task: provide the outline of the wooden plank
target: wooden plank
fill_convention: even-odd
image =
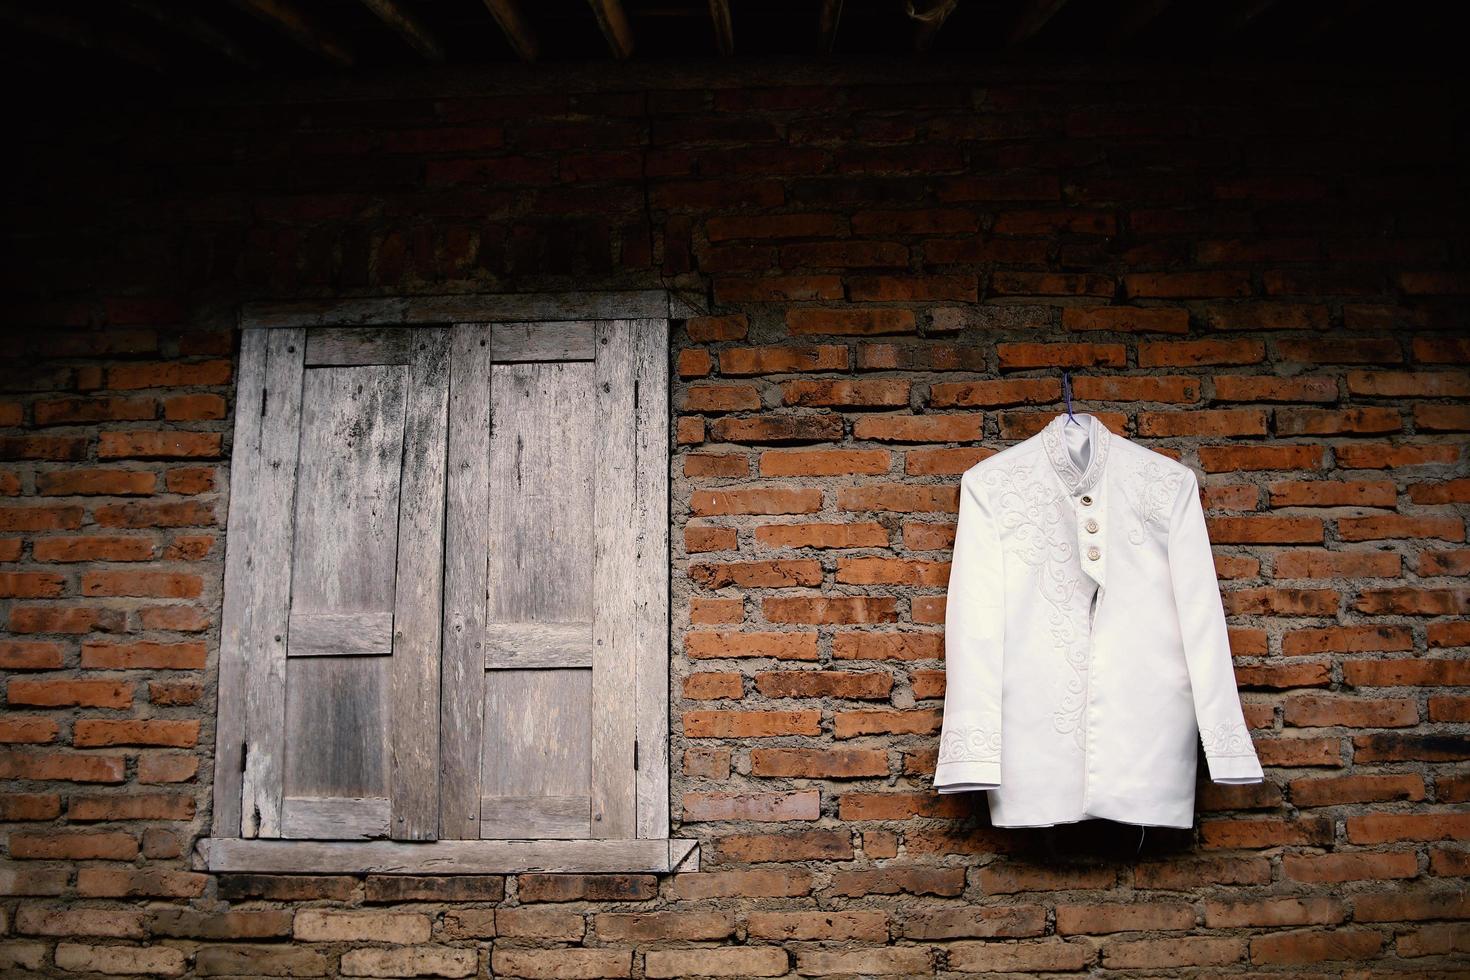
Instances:
[[[818,32],[818,52],[825,55],[831,54],[834,48],[844,0],[821,0],[819,13]]]
[[[294,527],[289,573],[292,622],[306,623],[306,633],[288,632],[283,780],[286,797],[372,798],[388,796],[388,733],[394,724],[388,697],[389,662],[386,658],[319,656],[324,647],[355,644],[357,617],[378,628],[376,640],[390,654],[403,466],[409,371],[403,364],[307,368],[302,384]],[[306,656],[293,656],[302,640]]]
[[[289,657],[318,656],[384,656],[392,654],[393,613],[314,613],[293,611],[290,616],[288,653]]]
[[[1007,45],[1015,45],[1023,43],[1040,32],[1066,4],[1067,0],[1027,0],[1014,17],[1007,39]]]
[[[226,582],[226,594],[238,596],[238,602],[226,604],[221,643],[236,647],[245,665],[246,759],[241,791],[241,835],[248,837],[278,836],[284,766],[286,646],[291,580],[281,569],[284,556],[291,555],[294,536],[294,509],[303,385],[304,331],[292,329],[271,332],[263,341],[266,349],[265,374],[259,409],[258,459],[240,496],[239,522],[230,524],[237,541],[243,542],[235,575]]]
[[[942,27],[958,4],[958,0],[935,0],[926,10],[918,11],[911,1],[908,7],[908,15],[917,22],[913,41],[915,50],[922,52],[928,50]]]
[[[593,567],[594,650],[592,724],[592,835],[604,838],[627,838],[636,833],[636,773],[634,767],[634,742],[637,737],[637,702],[636,654],[639,637],[634,607],[639,597],[631,572],[637,566],[637,537],[634,525],[637,512],[635,386],[637,377],[632,320],[598,323],[598,357],[596,363],[596,411],[592,429],[598,436],[593,523],[596,539]]]
[[[307,331],[306,366],[407,364],[411,360],[414,338],[419,331],[400,327],[350,327],[346,328],[318,327]]]
[[[383,797],[361,798],[288,797],[283,800],[282,819],[282,837],[290,839],[333,840],[361,840],[380,839],[388,836],[390,816],[390,801]]]
[[[596,401],[594,364],[590,362],[495,364],[491,376],[491,411],[494,424],[490,442],[490,482],[488,592],[487,622],[572,622],[592,620],[594,496],[593,471],[601,438],[595,426]]]
[[[484,800],[494,798],[536,798],[587,797],[590,793],[591,752],[589,718],[592,706],[591,671],[584,669],[495,670],[485,674],[486,742],[482,783],[481,837],[501,835],[488,828]]]
[[[364,4],[384,22],[402,37],[405,42],[427,60],[434,63],[443,63],[446,59],[442,44],[435,34],[415,15],[395,0],[363,0]]]
[[[679,839],[671,839],[667,841],[669,848],[669,870],[680,872],[696,872],[700,870],[700,855],[699,842],[695,840]]]
[[[214,755],[212,834],[217,837],[232,837],[241,834],[242,763],[247,729],[245,706],[247,659],[258,580],[252,570],[259,565],[257,535],[263,514],[260,508],[261,461],[267,357],[267,331],[247,329],[242,335],[236,386],[235,417],[225,555],[224,589],[218,674],[218,701]]]
[[[345,44],[319,25],[303,11],[287,0],[233,0],[236,6],[277,30],[304,49],[339,67],[352,67],[356,58]]]
[[[484,635],[488,553],[491,327],[483,324],[459,324],[452,330],[447,490],[444,577],[443,646],[441,676],[440,837],[445,838],[478,839],[484,715],[485,664]]]
[[[629,57],[633,49],[633,36],[620,0],[588,0],[599,27],[605,37],[614,56],[621,60]]]
[[[523,15],[516,0],[484,0],[486,6],[500,27],[511,47],[522,61],[529,62],[535,61],[539,53],[539,44],[533,30]]]
[[[244,304],[241,315],[241,326],[274,327],[376,325],[440,325],[468,322],[587,320],[669,316],[670,296],[665,290],[628,291],[568,293],[474,294],[383,298],[336,299]]]
[[[635,565],[629,576],[635,586],[636,694],[638,756],[637,785],[637,837],[664,838],[669,830],[669,761],[668,744],[670,619],[669,480],[670,453],[669,436],[669,323],[664,319],[636,321],[633,325],[637,395],[635,407],[636,455]]]
[[[242,840],[227,838],[202,838],[196,844],[195,866],[203,871],[226,872],[344,874],[500,874],[534,872],[557,873],[658,873],[668,871],[671,842],[665,839],[537,840],[515,841],[493,840],[410,843],[393,841],[341,842]]]
[[[729,4],[729,0],[709,0],[709,6],[716,44],[720,54],[727,57],[733,55],[734,48],[733,22]]]
[[[489,839],[586,839],[590,834],[590,796],[577,796],[534,796],[530,797],[490,796],[483,798],[481,806],[482,835]]]
[[[550,361],[592,361],[596,355],[593,325],[589,322],[571,322],[567,323],[498,323],[493,328],[492,358],[495,363]]]
[[[449,337],[447,329],[423,334],[411,365],[401,493],[406,505],[399,509],[394,645],[389,698],[392,708],[390,795],[392,802],[391,837],[400,840],[431,840],[437,838],[439,822],[440,655],[449,373]]]
[[[525,668],[592,668],[592,622],[561,623],[523,622],[519,623],[490,623],[486,628],[484,669]]]

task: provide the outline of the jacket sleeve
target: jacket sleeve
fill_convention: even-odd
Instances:
[[[998,531],[982,490],[972,475],[961,480],[959,511],[947,598],[945,628],[946,694],[935,785],[939,793],[954,793],[995,788],[1001,784],[1003,617],[1002,559]]]
[[[1236,684],[1226,622],[1195,473],[1187,474],[1172,510],[1168,549],[1171,577],[1199,731],[1204,746],[1210,777],[1214,782],[1236,784],[1262,782],[1263,773],[1245,722]]]

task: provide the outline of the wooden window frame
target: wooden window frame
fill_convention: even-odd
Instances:
[[[640,698],[638,706],[637,837],[628,839],[529,840],[325,841],[243,837],[241,825],[245,706],[241,697],[223,697],[227,687],[243,694],[243,663],[222,632],[211,835],[196,842],[194,866],[207,872],[289,872],[401,874],[497,874],[533,871],[579,873],[650,873],[698,870],[698,842],[669,837],[669,522],[666,502],[641,530],[650,561],[662,564],[664,588],[655,591],[642,613],[649,642],[638,646],[636,672],[643,689],[662,692],[661,697]],[[636,404],[638,444],[650,451],[638,460],[639,477],[668,495],[668,331],[671,320],[688,318],[690,311],[667,291],[648,291],[425,296],[247,304],[240,310],[240,327],[261,336],[320,327],[450,326],[468,323],[597,320],[652,320],[655,330],[644,346],[651,364],[656,351],[662,383],[644,386]],[[236,407],[238,449],[241,417],[259,410],[266,379],[265,343],[242,350]],[[228,534],[235,526],[235,497],[232,493],[226,548],[226,582],[232,581],[231,564],[248,562],[251,545],[231,545]],[[232,604],[243,599],[226,592],[226,621],[239,617]]]

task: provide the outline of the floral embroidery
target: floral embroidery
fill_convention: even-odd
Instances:
[[[1061,415],[1043,427],[1040,434],[1043,447],[1056,471],[1072,493],[1082,493],[1091,488],[1104,472],[1112,434],[1093,416],[1086,417],[1093,448],[1085,471],[1078,468],[1064,444],[1062,433],[1065,417]]]
[[[1175,466],[1168,466],[1156,460],[1146,460],[1130,467],[1124,482],[1124,490],[1133,512],[1135,524],[1129,531],[1128,538],[1131,543],[1141,546],[1147,538],[1150,525],[1160,528],[1166,528],[1168,512],[1179,491],[1185,472]]]
[[[1071,735],[1078,748],[1084,747],[1086,733],[1081,721],[1085,705],[1088,663],[1086,611],[1079,609],[1082,578],[1076,553],[1075,534],[1064,496],[1053,481],[1038,479],[1033,460],[1027,459],[1005,466],[998,466],[984,474],[983,481],[992,492],[1001,526],[1010,532],[1009,552],[1037,570],[1039,590],[1053,608],[1048,615],[1048,626],[1056,650],[1060,651],[1073,672],[1059,707],[1053,713],[1053,728],[1058,734]]]
[[[1212,727],[1200,729],[1201,738],[1207,757],[1255,756],[1253,745],[1245,725],[1241,722],[1223,722]]]
[[[966,726],[944,731],[937,763],[996,762],[1000,760],[1002,732],[979,726]]]

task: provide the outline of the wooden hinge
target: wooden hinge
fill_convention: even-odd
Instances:
[[[636,772],[639,768],[639,743],[637,739],[635,739],[633,749],[633,767]]]
[[[239,764],[240,771],[245,772],[247,768],[248,752],[248,743],[242,742],[241,746]]]
[[[261,411],[261,416],[265,417],[267,413],[268,392],[268,388],[262,388]]]
[[[640,384],[639,380],[635,379],[634,384],[634,407],[636,411],[640,403]]]

